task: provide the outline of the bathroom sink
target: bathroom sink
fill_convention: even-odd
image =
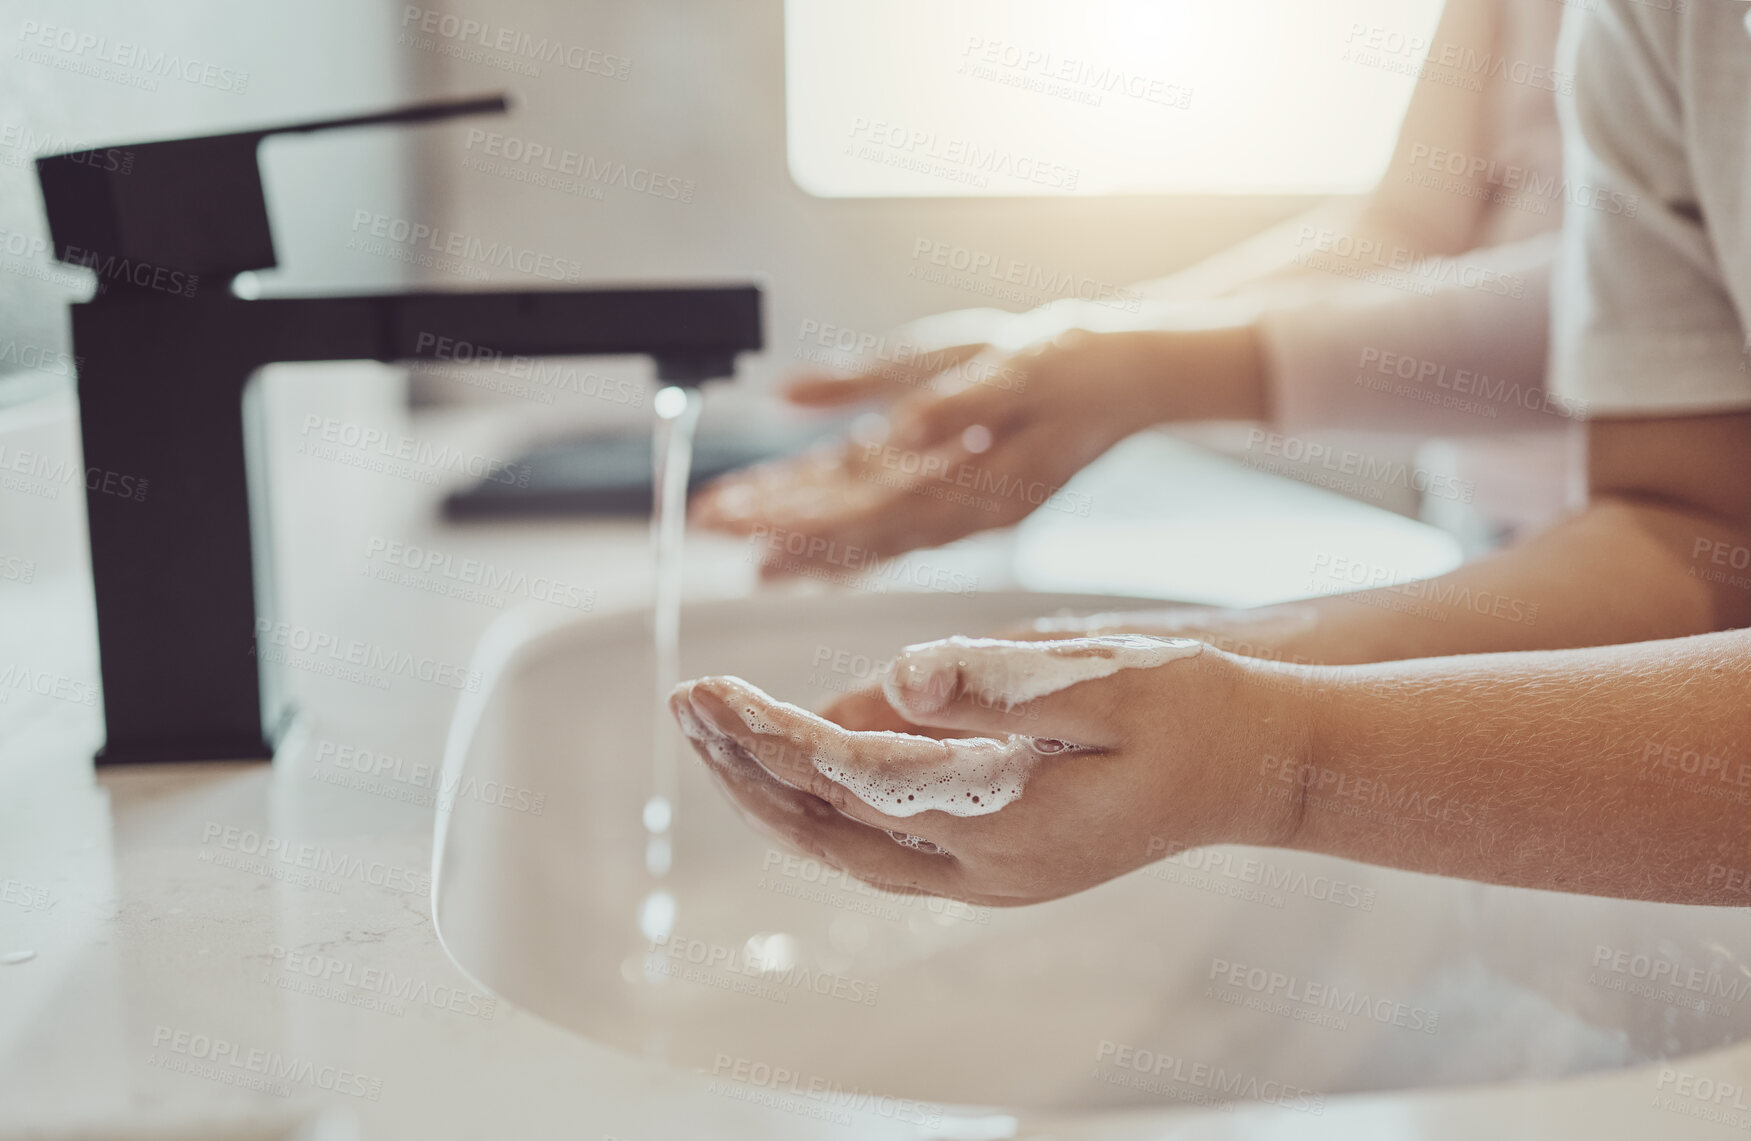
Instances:
[[[653,687],[648,613],[629,611],[560,621],[509,614],[485,638],[476,661],[485,683],[461,704],[446,755],[446,787],[460,791],[438,816],[433,906],[444,945],[464,971],[511,1003],[609,1046],[710,1075],[721,1088],[778,1099],[849,1090],[877,1105],[933,1105],[1054,1117],[1249,1098],[1316,1113],[1329,1094],[1567,1075],[1700,1051],[1751,1036],[1751,912],[1641,904],[1484,886],[1278,851],[1232,848],[1194,851],[1067,900],[1009,911],[882,895],[774,846],[739,818],[690,754],[684,755],[672,873],[659,883],[647,874],[641,809],[649,790]],[[1027,615],[1112,609],[1124,600],[1026,593],[770,596],[689,606],[683,617],[682,676],[734,672],[786,699],[815,708],[878,677],[882,660],[905,642],[999,627]]]

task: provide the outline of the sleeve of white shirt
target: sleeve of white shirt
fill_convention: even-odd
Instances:
[[[1592,416],[1664,416],[1698,414],[1751,407],[1751,373],[1745,372],[1744,335],[1698,203],[1686,142],[1686,116],[1708,111],[1683,105],[1676,72],[1682,15],[1632,0],[1604,0],[1597,7],[1574,16],[1564,35],[1575,73],[1575,98],[1562,106],[1567,153],[1568,209],[1553,294],[1551,379],[1556,391],[1586,403]]]

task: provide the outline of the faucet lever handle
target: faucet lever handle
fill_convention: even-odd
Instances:
[[[277,264],[257,155],[259,143],[267,136],[386,124],[419,124],[467,115],[507,112],[510,99],[503,94],[427,102],[376,112],[198,137],[111,146],[40,157],[36,165],[57,260],[97,270],[101,295],[148,290],[169,275],[230,277]]]
[[[274,134],[303,133],[363,126],[394,124],[417,124],[478,114],[507,113],[511,107],[507,93],[497,93],[492,95],[430,101],[371,113],[282,125],[244,133],[263,137]]]

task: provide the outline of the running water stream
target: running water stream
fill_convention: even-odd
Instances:
[[[643,809],[646,870],[657,881],[666,877],[672,865],[680,750],[684,746],[667,708],[667,696],[680,683],[678,649],[682,587],[682,557],[688,489],[695,433],[703,403],[698,389],[672,386],[661,389],[654,400],[652,541],[654,554],[654,591],[653,612],[654,682],[651,791]],[[654,887],[641,906],[640,927],[649,939],[666,938],[673,924],[675,903],[671,893]]]

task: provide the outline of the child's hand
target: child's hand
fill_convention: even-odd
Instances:
[[[908,367],[902,383],[886,365],[854,379],[809,378],[794,385],[791,398],[825,404],[827,392],[844,397],[902,394],[887,411],[885,434],[842,441],[802,455],[728,474],[693,496],[692,521],[715,530],[773,540],[762,566],[767,576],[821,572],[856,573],[884,559],[1016,522],[1048,502],[1067,510],[1084,511],[1091,506],[1062,493],[1063,484],[1117,441],[1166,417],[1159,351],[1147,335],[1070,332],[1014,352],[977,344],[952,346],[928,358],[933,368]]]
[[[729,795],[758,826],[873,885],[997,905],[1037,902],[1080,891],[1184,848],[1217,842],[1281,843],[1294,831],[1293,801],[1267,796],[1258,777],[1262,759],[1301,758],[1307,735],[1298,689],[1281,671],[1203,647],[1161,640],[1095,638],[1053,642],[952,641],[911,647],[897,658],[882,703],[869,693],[842,701],[836,711],[853,729],[778,701],[738,678],[708,678],[682,685],[670,699],[678,720]],[[1010,706],[1007,695],[1039,691],[1041,677],[1063,675],[1066,668],[1088,679]],[[1116,662],[1139,660],[1138,647],[1163,661],[1100,673]],[[895,717],[912,732],[882,731]],[[972,739],[927,734],[979,733]]]

